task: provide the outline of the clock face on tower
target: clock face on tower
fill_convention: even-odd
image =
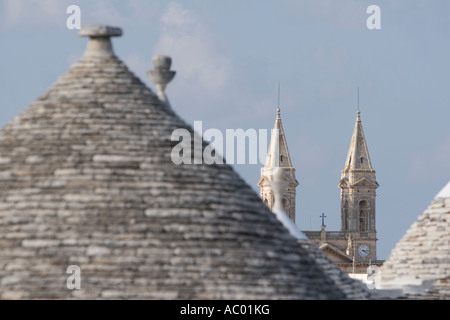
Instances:
[[[358,247],[358,254],[362,257],[367,257],[370,251],[369,247],[367,245],[363,244]]]

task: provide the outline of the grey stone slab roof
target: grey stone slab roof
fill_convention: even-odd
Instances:
[[[381,284],[384,289],[398,289],[402,297],[424,299],[450,299],[450,197],[436,197],[429,206],[412,225],[395,247],[381,269]]]
[[[176,143],[170,139],[173,130],[180,128],[192,129],[162,102],[115,56],[109,53],[108,45],[103,38],[102,50],[108,54],[91,54],[94,47],[45,93],[0,131],[0,298],[5,299],[332,299],[347,298],[341,290],[286,230],[255,193],[228,165],[174,165],[169,154]],[[75,264],[81,269],[81,290],[69,290],[66,285],[69,275],[66,268]]]

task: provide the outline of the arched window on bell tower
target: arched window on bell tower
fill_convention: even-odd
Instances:
[[[359,203],[359,231],[362,232],[368,231],[367,230],[367,224],[369,207],[367,201],[365,200],[361,200]]]

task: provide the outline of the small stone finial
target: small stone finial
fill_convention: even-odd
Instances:
[[[82,26],[78,34],[83,37],[90,37],[90,41],[88,43],[86,51],[84,55],[92,57],[113,56],[114,54],[111,42],[109,37],[117,37],[122,35],[122,30],[121,28],[102,25],[90,25],[86,26]]]
[[[357,110],[357,120],[360,120],[360,112],[361,111]]]
[[[277,119],[280,119],[281,117],[280,108],[277,108]]]
[[[172,60],[169,56],[161,55],[155,55],[152,59],[153,66],[154,70],[147,71],[147,75],[151,81],[156,85],[158,98],[162,101],[167,102],[167,98],[164,92],[167,85],[174,77],[176,72],[170,70]]]

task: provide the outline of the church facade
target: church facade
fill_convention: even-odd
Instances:
[[[341,172],[341,179],[338,185],[340,192],[340,202],[341,229],[337,231],[327,231],[324,222],[323,215],[321,230],[313,231],[303,231],[310,241],[315,244],[331,261],[340,267],[342,271],[351,274],[367,274],[368,267],[372,265],[380,266],[384,262],[377,259],[376,204],[376,190],[379,186],[376,180],[376,173],[372,166],[360,116],[359,109],[344,168]],[[268,172],[275,166],[284,167],[290,174],[290,185],[283,197],[283,206],[289,217],[295,222],[295,189],[299,184],[295,177],[295,169],[292,165],[281,120],[279,108],[265,164],[261,171],[261,178],[259,182],[261,198],[272,210],[273,202],[273,194],[268,183]]]

